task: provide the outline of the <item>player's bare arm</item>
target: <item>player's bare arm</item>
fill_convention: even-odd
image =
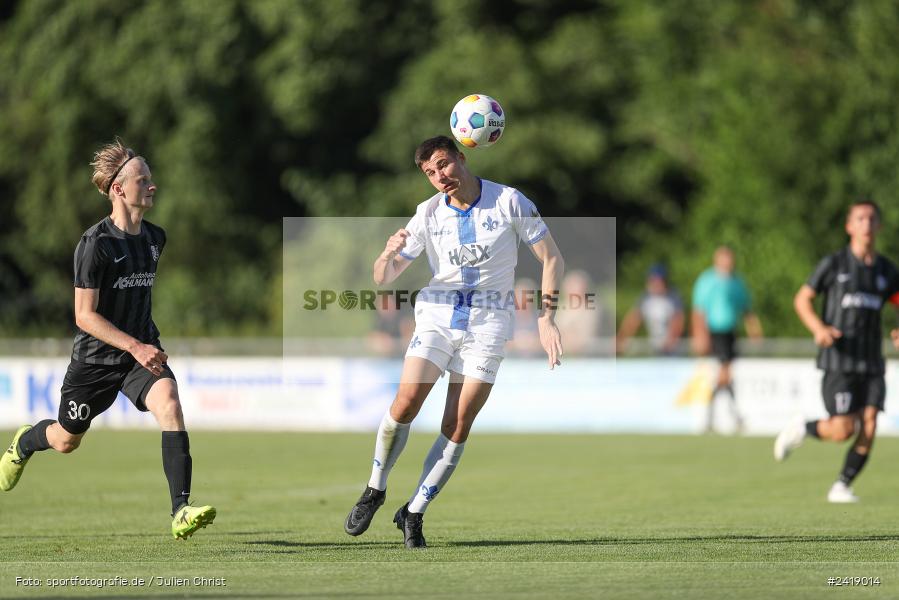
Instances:
[[[814,308],[813,301],[817,294],[813,288],[806,283],[800,289],[794,298],[794,308],[801,321],[813,335],[816,344],[821,347],[829,347],[833,345],[834,341],[842,336],[842,332],[838,329],[824,323],[816,313]]]
[[[538,328],[541,345],[547,353],[550,369],[561,364],[562,347],[560,334],[554,320],[556,309],[558,303],[559,287],[564,271],[564,260],[550,233],[530,247],[535,256],[543,265],[541,287],[543,291],[542,310],[538,320]]]
[[[693,310],[691,315],[692,333],[692,341],[693,349],[696,354],[701,356],[709,353],[711,346],[710,335],[704,313],[698,310]]]
[[[890,337],[893,345],[895,349],[899,349],[899,327],[890,330]],[[895,309],[898,317],[899,315],[899,299],[895,296],[888,301],[893,305]]]
[[[617,352],[624,352],[627,348],[629,340],[637,333],[642,322],[641,314],[639,309],[635,307],[629,310],[623,319],[616,338],[616,348]]]
[[[97,308],[99,300],[99,289],[75,288],[75,315],[76,325],[85,332],[104,342],[130,353],[135,359],[139,363],[155,375],[162,373],[162,367],[167,361],[167,355],[155,346],[143,343],[118,328],[97,312]]]
[[[377,285],[381,285],[393,282],[412,262],[404,258],[399,254],[406,245],[406,240],[410,234],[406,229],[400,229],[388,239],[384,250],[374,263],[373,272],[374,281]]]
[[[755,313],[749,312],[744,317],[744,326],[749,337],[754,340],[760,340],[763,335],[763,331],[761,323],[758,317]]]

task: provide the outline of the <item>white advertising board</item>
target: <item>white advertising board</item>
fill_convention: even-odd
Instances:
[[[714,361],[684,359],[587,360],[570,359],[551,372],[543,360],[507,359],[502,365],[496,385],[476,424],[477,430],[507,432],[590,432],[699,433],[705,429],[709,393],[716,373]],[[402,365],[397,359],[304,358],[173,358],[169,361],[177,377],[185,417],[190,429],[268,429],[334,431],[373,430],[393,398]],[[810,418],[826,416],[820,394],[821,375],[810,360],[745,358],[735,362],[734,373],[737,408],[744,421],[744,434],[773,435],[795,414]],[[57,416],[60,389],[68,361],[64,359],[0,359],[0,427],[8,428]],[[156,428],[151,415],[138,412],[121,393],[113,407],[93,420],[93,427]],[[886,411],[879,422],[881,434],[899,434],[899,373],[892,365],[888,367]],[[415,424],[416,429],[438,430],[446,391],[446,377],[436,385]],[[715,412],[715,428],[720,432],[731,432],[735,424],[727,401],[719,395]]]

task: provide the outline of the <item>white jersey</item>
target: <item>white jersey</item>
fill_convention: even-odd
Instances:
[[[516,189],[485,180],[480,180],[481,196],[464,211],[450,205],[447,195],[440,192],[419,205],[414,216],[405,227],[410,234],[400,255],[411,261],[425,251],[433,276],[428,285],[418,294],[415,311],[417,328],[430,325],[511,338],[514,306],[514,270],[517,263],[519,241],[534,244],[545,237],[548,230],[533,203]]]

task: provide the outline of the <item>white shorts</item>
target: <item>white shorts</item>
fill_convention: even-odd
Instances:
[[[505,338],[486,334],[481,334],[429,325],[427,330],[415,330],[405,355],[423,358],[433,363],[443,371],[448,370],[492,384],[495,381],[499,366],[504,357]]]

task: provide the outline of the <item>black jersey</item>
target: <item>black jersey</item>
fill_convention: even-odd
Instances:
[[[884,303],[899,291],[899,271],[891,261],[879,255],[870,267],[859,260],[847,247],[821,260],[807,283],[818,294],[824,294],[822,317],[823,322],[840,330],[842,334],[831,347],[819,349],[817,365],[822,370],[847,373],[884,374],[884,361],[882,351],[881,309]]]
[[[164,229],[142,220],[140,233],[133,235],[119,230],[108,216],[84,233],[76,249],[74,257],[74,286],[78,288],[99,289],[97,312],[116,327],[144,343],[158,345],[159,332],[151,317],[151,291],[155,280],[157,265],[166,240]],[[75,337],[72,359],[89,364],[116,365],[134,361],[129,353],[106,343],[79,329]]]

